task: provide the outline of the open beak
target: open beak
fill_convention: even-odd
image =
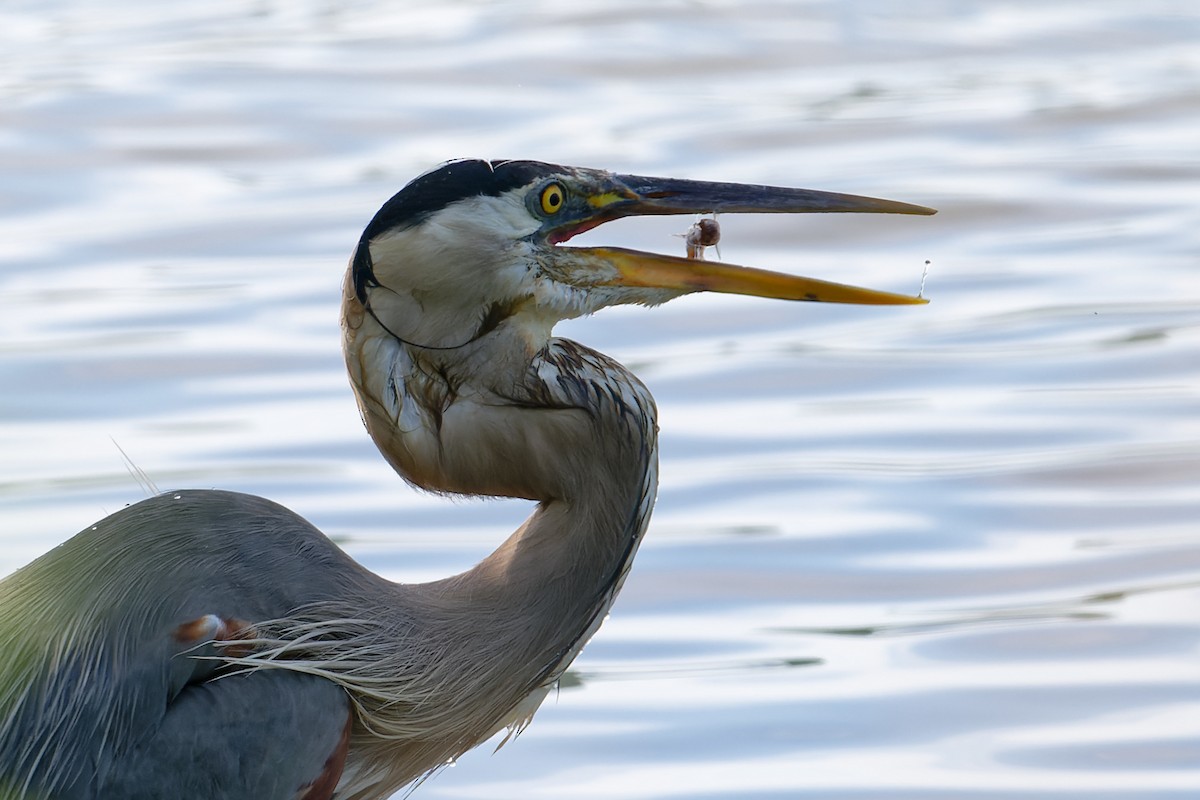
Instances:
[[[878,213],[931,215],[937,212],[932,208],[889,200],[812,190],[755,185],[605,174],[585,195],[588,211],[547,231],[550,242],[560,242],[604,222],[632,215],[763,213]],[[608,247],[570,247],[571,259],[587,263],[590,273],[605,276],[596,282],[601,285],[659,288],[687,292],[708,291],[793,300],[876,305],[926,304],[925,298],[890,293],[736,265]]]

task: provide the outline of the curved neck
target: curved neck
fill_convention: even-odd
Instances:
[[[319,627],[331,633],[322,672],[354,694],[360,717],[340,790],[347,794],[399,787],[459,755],[505,727],[516,732],[528,721],[557,679],[601,623],[621,586],[649,520],[657,485],[656,409],[647,388],[614,360],[567,340],[549,338],[549,324],[530,311],[517,311],[484,335],[454,350],[427,350],[401,342],[362,307],[349,276],[343,298],[343,344],[349,374],[365,425],[385,458],[410,483],[435,491],[533,499],[540,505],[523,525],[473,569],[443,580],[411,586],[372,582]],[[311,627],[302,621],[295,628],[300,653],[311,639]]]
[[[622,585],[647,524],[653,493],[653,472],[649,471],[641,489],[630,491],[619,507],[605,503],[558,501],[543,503],[499,548],[473,568],[451,578],[414,588],[434,600],[442,613],[431,615],[438,625],[467,618],[474,636],[464,637],[458,659],[498,700],[489,730],[480,731],[480,741],[504,726],[523,726],[545,694],[599,628]],[[464,696],[454,691],[447,701],[457,702]],[[521,702],[532,694],[532,704]]]
[[[525,697],[553,683],[600,624],[621,585],[647,525],[655,497],[657,473],[656,412],[649,390],[614,360],[568,340],[540,337],[537,331],[506,324],[471,345],[452,352],[424,352],[396,340],[349,298],[344,325],[347,362],[365,423],[385,458],[409,481],[424,488],[459,493],[530,498],[539,501],[538,509],[498,548],[471,570],[443,580],[404,588],[409,602],[419,605],[430,637],[441,638],[433,649],[457,661],[455,672],[496,699],[492,729],[519,723],[536,709],[521,706]],[[482,694],[446,684],[444,701],[453,705]]]
[[[599,457],[586,471],[593,491],[542,502],[530,517],[498,548],[469,571],[428,586],[461,611],[470,613],[499,640],[497,644],[517,654],[533,689],[556,679],[600,625],[622,585],[647,526],[656,493],[657,464],[652,440],[645,449],[605,463]]]

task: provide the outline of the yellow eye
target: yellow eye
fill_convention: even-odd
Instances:
[[[543,212],[549,215],[557,214],[564,206],[566,201],[566,190],[562,184],[556,182],[548,185],[542,190],[540,197],[540,205]]]

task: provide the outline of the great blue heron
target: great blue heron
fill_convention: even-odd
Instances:
[[[170,491],[115,512],[0,583],[0,798],[383,798],[505,729],[520,730],[605,616],[627,573],[649,519],[656,491],[656,413],[651,394],[637,378],[602,353],[551,335],[555,323],[617,304],[659,304],[688,292],[717,291],[799,300],[892,304],[923,300],[734,266],[613,248],[556,246],[605,221],[636,214],[847,212],[933,214],[932,209],[891,201],[796,189],[651,178],[527,161],[459,160],[422,174],[385,203],[366,228],[351,259],[343,297],[343,343],[350,377],[366,427],[386,459],[409,483],[438,492],[529,498],[537,510],[497,550],[463,574],[424,584],[394,584],[362,568],[298,515],[263,498],[224,491]]]

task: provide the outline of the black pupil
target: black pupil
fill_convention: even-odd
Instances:
[[[558,207],[561,203],[561,193],[556,189],[551,188],[547,193],[547,205],[553,208]]]

